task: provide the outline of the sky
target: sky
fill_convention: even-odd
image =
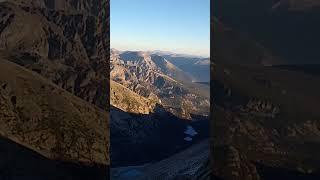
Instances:
[[[209,57],[210,47],[210,0],[110,0],[110,38],[111,48],[114,48],[118,50],[133,50],[146,51],[153,50],[170,51],[175,53],[179,53],[204,56]]]

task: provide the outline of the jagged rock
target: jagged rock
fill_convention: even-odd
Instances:
[[[192,119],[191,114],[207,115],[209,111],[209,103],[207,100],[208,96],[201,94],[199,94],[198,89],[196,91],[192,91],[185,86],[181,82],[188,78],[186,74],[163,57],[145,52],[131,52],[133,51],[120,52],[113,49],[111,56],[111,79],[123,85],[129,89],[142,96],[148,98],[151,96],[156,97],[161,100],[161,104],[169,111],[178,116],[187,119]]]
[[[108,106],[107,97],[104,92],[108,92],[107,81],[108,83],[108,56],[109,52],[106,48],[107,44],[105,35],[102,29],[101,21],[104,21],[97,11],[92,12],[93,15],[87,13],[81,14],[75,14],[69,11],[60,11],[41,9],[36,6],[29,6],[29,10],[25,10],[24,5],[17,6],[11,3],[1,3],[1,8],[9,10],[4,12],[9,14],[3,18],[7,22],[0,35],[0,49],[4,50],[13,57],[11,60],[42,75],[61,87],[90,102],[104,109]],[[100,8],[98,3],[89,6],[98,6],[95,8]],[[10,21],[6,20],[7,16],[12,17]]]

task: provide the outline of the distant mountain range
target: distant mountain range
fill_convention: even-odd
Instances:
[[[208,58],[203,56],[197,55],[186,54],[176,53],[168,51],[155,50],[153,51],[147,51],[148,53],[153,54],[159,55],[162,56],[169,55],[173,57],[179,57],[194,58]]]
[[[113,50],[111,53],[111,79],[115,82],[120,84],[141,96],[148,98],[158,99],[157,103],[162,104],[166,109],[182,118],[192,119],[192,114],[207,115],[209,111],[209,88],[204,85],[192,82],[194,78],[162,56],[157,55],[146,52],[127,51],[121,52]],[[205,66],[202,64],[198,66]],[[209,70],[209,65],[207,67]]]
[[[208,121],[209,109],[210,105],[209,98],[209,86],[205,84],[195,83],[192,75],[171,61],[164,55],[156,53],[137,51],[119,51],[112,48],[111,53],[110,67],[111,91],[110,96],[112,109],[111,110],[111,152],[111,159],[113,163],[112,176],[125,177],[127,172],[121,169],[130,169],[130,166],[145,166],[149,163],[155,164],[180,152],[192,147],[197,143],[207,138],[209,134]],[[195,170],[205,165],[208,158],[204,158],[198,161],[198,166],[187,166],[183,168]],[[207,62],[199,63],[203,60],[198,58],[190,64],[197,66],[196,62],[201,66],[205,66]],[[130,151],[136,156],[125,156],[128,146],[132,147]],[[179,177],[184,172],[173,171],[172,177]],[[180,165],[173,161],[171,166],[179,169]],[[197,132],[190,135],[185,133],[188,129]],[[145,176],[152,172],[152,170],[147,172],[143,171],[141,175]],[[161,176],[155,175],[151,177],[158,178]],[[183,57],[187,62],[189,57]],[[185,177],[192,177],[191,173]],[[207,67],[209,70],[209,63]]]

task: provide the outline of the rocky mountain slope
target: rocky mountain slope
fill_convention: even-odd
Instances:
[[[183,55],[178,55],[164,54],[161,56],[165,58],[173,64],[178,67],[186,73],[191,75],[192,81],[199,82],[209,82],[210,72],[209,66],[210,62],[210,58],[196,57],[191,57]]]
[[[289,8],[283,5],[276,7],[276,3],[283,3],[287,1],[249,1],[221,1],[211,5],[216,9],[211,26],[216,38],[214,44],[211,83],[213,110],[212,124],[213,134],[213,151],[212,155],[215,162],[212,173],[224,179],[319,179],[319,157],[317,151],[319,151],[319,121],[320,115],[317,111],[319,95],[319,78],[317,65],[308,65],[308,63],[318,63],[316,47],[318,25],[315,23],[319,17],[318,8],[305,8],[308,4],[300,5],[296,4],[298,8]],[[243,45],[237,47],[238,43]],[[303,0],[298,2],[303,4]]]
[[[255,169],[255,163],[260,163],[275,168],[283,168],[308,174],[319,173],[316,163],[320,161],[316,152],[319,150],[319,114],[316,109],[318,102],[318,86],[314,86],[320,79],[312,76],[300,73],[270,68],[253,68],[234,66],[220,66],[216,65],[213,79],[215,98],[215,113],[214,117],[215,141],[216,146],[221,147],[228,146],[233,148],[239,158],[236,163],[247,163],[236,167],[251,167]],[[248,178],[240,169],[234,168],[236,174],[233,178],[241,176]],[[251,176],[259,176],[259,172],[254,175]]]
[[[152,113],[158,101],[157,99],[149,99],[139,95],[130,90],[124,86],[118,83],[111,80],[110,83],[110,103],[116,107],[126,112],[131,113],[144,114],[148,114]]]
[[[152,162],[156,162],[173,155],[183,150],[208,137],[209,133],[208,124],[206,117],[198,121],[188,121],[179,118],[168,112],[158,104],[152,113],[146,114],[128,113],[112,106],[110,111],[111,119],[110,125],[111,135],[111,153],[112,167],[118,167],[135,166]],[[197,134],[192,134],[187,130],[191,128]],[[130,147],[130,154],[127,153],[127,147]],[[135,153],[135,156],[130,155]]]
[[[162,57],[158,55],[151,55],[146,52],[129,52],[131,51],[124,52],[112,51],[111,58],[111,79],[118,83],[119,83],[143,97],[151,99],[159,99],[158,103],[165,107],[166,110],[184,119],[192,119],[192,114],[203,115],[207,115],[209,111],[209,100],[208,102],[209,92],[204,90],[201,91],[201,86],[194,83],[191,88],[190,82],[185,83],[188,77],[184,72]]]
[[[2,115],[1,136],[23,146],[21,154],[17,154],[21,159],[30,158],[36,162],[43,163],[42,172],[36,172],[34,168],[25,167],[20,170],[10,166],[10,162],[6,161],[1,167],[1,171],[10,173],[9,178],[16,178],[16,175],[33,178],[43,177],[55,177],[58,173],[60,178],[74,178],[77,174],[68,174],[68,169],[74,165],[60,166],[61,162],[74,163],[75,168],[83,166],[82,171],[85,172],[90,167],[101,175],[96,179],[106,179],[107,169],[109,162],[109,149],[108,116],[107,110],[109,105],[109,79],[109,57],[108,8],[108,1],[99,2],[90,0],[78,1],[51,0],[47,1],[31,1],[10,0],[0,3],[0,39],[1,61],[1,101]],[[44,168],[54,166],[61,167],[53,176],[54,171]],[[29,149],[35,153],[22,153],[24,148]],[[87,176],[77,178],[86,180]],[[8,148],[13,146],[7,143]],[[23,164],[15,164],[19,167]],[[99,168],[94,166],[98,164]]]
[[[320,80],[309,76],[275,69],[249,68],[234,66],[233,67],[217,65],[215,70],[222,74],[215,77],[213,82],[214,106],[214,114],[213,118],[214,140],[213,156],[216,163],[214,169],[215,173],[227,179],[247,179],[267,177],[270,179],[277,177],[290,178],[304,178],[315,179],[319,178],[319,170],[316,165],[319,160],[317,154],[319,146],[319,115],[314,107],[317,107],[317,94],[314,85]],[[303,94],[307,92],[308,95]]]
[[[127,51],[123,52],[111,49],[111,88],[110,96],[111,100],[111,153],[112,167],[119,170],[117,178],[123,179],[131,168],[131,166],[143,166],[148,163],[157,164],[164,166],[160,161],[171,158],[177,154],[189,148],[191,148],[199,142],[208,137],[209,133],[208,124],[208,117],[202,115],[209,112],[209,93],[208,89],[202,89],[204,93],[202,95],[199,90],[201,86],[197,84],[195,85],[190,82],[185,82],[189,76],[180,69],[161,56],[144,52],[139,52]],[[181,164],[171,159],[171,167],[177,169],[173,171],[164,168],[161,173],[170,173],[170,178],[182,175],[184,170],[187,174],[193,168],[200,168],[208,160],[204,158],[200,159],[195,158],[191,160],[198,161],[194,164],[181,167]],[[150,175],[157,172],[156,167],[147,170]],[[130,154],[127,153],[127,147],[130,147]],[[139,177],[130,176],[126,178],[137,178]],[[195,109],[188,109],[191,105]],[[151,175],[155,177],[160,177],[157,175]],[[115,175],[115,170],[111,176]],[[203,110],[201,111],[197,110],[196,108]]]
[[[107,165],[109,163],[108,150],[107,148],[109,140],[107,131],[108,127],[108,114],[102,110],[90,105],[88,102],[76,97],[43,78],[37,74],[1,58],[0,64],[1,64],[0,80],[1,84],[1,136],[12,140],[33,150],[50,159],[60,160],[90,164],[95,163]]]
[[[100,35],[98,31],[98,23],[99,19],[94,16],[83,14],[70,14],[65,11],[45,11],[41,9],[24,8],[8,3],[2,3],[0,7],[4,10],[3,25],[0,38],[1,38],[0,48],[4,50],[13,57],[12,61],[27,68],[37,72],[61,87],[78,96],[102,108],[106,107],[108,103],[107,101],[108,97],[103,93],[108,91],[107,84],[108,80],[108,67],[106,43],[103,39],[103,35]]]
[[[319,149],[319,114],[316,109],[319,97],[318,96],[319,87],[314,85],[320,81],[319,78],[306,73],[293,70],[289,70],[272,67],[236,65],[227,65],[218,63],[213,66],[212,86],[214,102],[214,118],[212,129],[214,129],[214,148],[213,155],[216,163],[214,167],[214,174],[218,174],[227,179],[257,179],[265,177],[272,178],[279,176],[275,175],[281,173],[281,177],[288,178],[302,178],[315,179],[319,178],[319,170],[317,164],[319,160],[317,152]]]

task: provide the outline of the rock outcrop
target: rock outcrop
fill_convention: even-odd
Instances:
[[[107,175],[107,168],[110,164],[109,155],[109,118],[107,110],[109,106],[109,1],[84,0],[80,1],[58,0],[39,0],[33,1],[9,0],[0,3],[0,61],[1,65],[0,80],[1,85],[0,92],[0,118],[2,122],[0,128],[1,138],[11,140],[34,153],[15,152],[22,159],[32,158],[35,162],[43,163],[43,166],[39,172],[35,172],[35,168],[24,167],[20,164],[15,165],[23,167],[15,169],[9,161],[5,161],[0,168],[2,172],[11,171],[7,178],[14,178],[17,173],[24,177],[44,178],[44,179],[56,177],[53,171],[43,168],[58,167],[62,162],[75,163],[74,167],[83,166],[82,172],[91,169],[101,175],[99,179],[105,179]],[[76,174],[68,174],[68,169],[72,167],[67,165],[57,169],[58,177],[75,178]]]
[[[135,93],[124,86],[118,83],[111,80],[110,83],[110,102],[113,106],[122,110],[129,113],[144,114],[149,114],[153,112],[156,105],[159,101],[158,99],[146,98]]]
[[[74,13],[67,11],[58,11],[47,9],[42,9],[31,6],[28,7],[20,5],[18,6],[12,3],[1,3],[1,8],[4,15],[2,18],[4,22],[0,37],[0,48],[12,57],[11,60],[16,63],[40,74],[66,90],[102,108],[108,107],[108,98],[107,94],[109,90],[107,85],[109,76],[108,71],[109,67],[108,62],[108,56],[109,52],[107,47],[108,41],[104,34],[103,25],[99,24],[103,21],[100,17],[85,13]]]

